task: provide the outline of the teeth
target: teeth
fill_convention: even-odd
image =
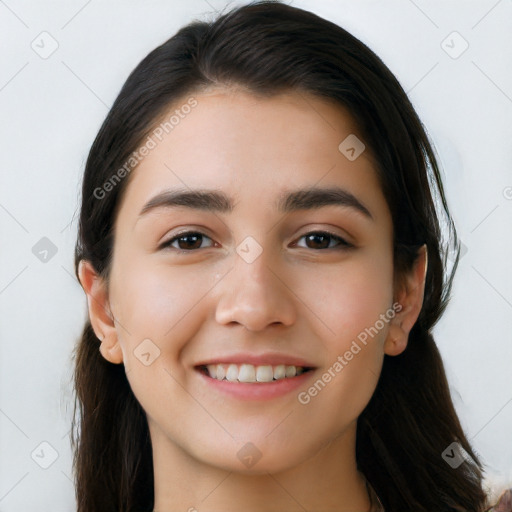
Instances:
[[[224,379],[226,375],[226,371],[224,366],[220,365],[211,365],[216,367],[216,378],[220,380],[222,380]]]
[[[219,379],[221,379],[225,376],[220,376],[220,374],[217,370],[217,367],[220,365],[216,365],[210,364],[211,365],[207,365],[207,370],[209,374],[212,378],[217,378],[218,373],[219,375]]]
[[[256,369],[256,380],[259,382],[269,382],[273,380],[273,371],[272,366],[258,366]]]
[[[268,365],[256,366],[249,364],[243,364],[239,365],[233,364],[211,364],[206,366],[209,376],[218,380],[226,380],[232,382],[270,382],[274,380],[280,380],[293,377],[297,375],[301,375],[304,371],[304,367],[296,367],[292,365],[280,365],[274,366]]]
[[[238,380],[238,369],[237,365],[233,364],[230,364],[228,368],[226,374],[226,379],[229,381],[234,381]]]
[[[287,366],[286,369],[285,373],[286,377],[294,377],[296,374],[296,367],[294,366]]]
[[[276,380],[284,378],[286,373],[286,369],[285,365],[279,365],[274,368],[274,371],[273,375]]]
[[[242,364],[240,367],[239,372],[237,370],[238,376],[238,380],[241,382],[255,382],[257,379],[257,374],[253,365],[246,364]]]

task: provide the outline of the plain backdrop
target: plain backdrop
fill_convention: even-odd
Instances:
[[[0,512],[69,512],[75,510],[69,437],[72,407],[71,354],[86,317],[86,298],[74,275],[73,260],[80,182],[88,150],[109,108],[130,72],[146,54],[193,19],[209,19],[228,4],[220,0],[154,1],[51,1],[1,0],[0,5],[0,137],[1,145],[0,228],[0,337]],[[481,0],[295,1],[291,4],[314,12],[343,26],[372,48],[392,70],[410,96],[439,154],[449,203],[464,246],[449,308],[433,332],[443,357],[456,407],[468,437],[486,465],[488,481],[512,482],[512,281],[511,269],[512,199],[512,1]]]

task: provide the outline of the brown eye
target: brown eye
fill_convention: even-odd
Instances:
[[[306,248],[317,250],[324,250],[328,249],[343,250],[354,246],[342,238],[329,232],[321,231],[316,231],[305,234],[299,238],[306,240]],[[200,232],[194,231],[188,231],[177,235],[161,245],[159,249],[171,249],[180,252],[191,252],[203,248],[201,245],[205,238],[211,241],[211,238]],[[212,243],[209,247],[213,247]]]
[[[166,248],[170,248],[175,249],[182,252],[190,252],[201,248],[201,244],[204,238],[211,240],[211,239],[202,233],[193,231],[181,233],[173,238],[161,245],[160,249]],[[178,245],[177,247],[173,245],[176,241]]]
[[[307,248],[318,250],[327,249],[341,249],[351,247],[353,247],[353,245],[347,242],[342,238],[338,236],[328,232],[320,231],[308,233],[299,238],[302,238],[306,239]],[[338,242],[336,246],[332,246],[331,243],[333,240]]]

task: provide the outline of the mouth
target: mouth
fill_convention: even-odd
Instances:
[[[241,364],[229,363],[221,363],[219,364],[197,365],[195,369],[209,378],[219,381],[225,381],[235,383],[251,383],[256,384],[290,380],[300,376],[305,373],[313,371],[313,367],[300,366],[279,364],[280,365],[254,365],[245,363]]]

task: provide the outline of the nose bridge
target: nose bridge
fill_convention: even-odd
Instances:
[[[260,330],[273,323],[281,323],[289,326],[294,320],[293,294],[290,293],[285,283],[284,276],[279,275],[279,265],[270,249],[264,247],[252,237],[248,236],[236,248],[233,260],[233,267],[223,285],[216,311],[217,322],[225,324],[233,322],[242,324],[249,330]]]

